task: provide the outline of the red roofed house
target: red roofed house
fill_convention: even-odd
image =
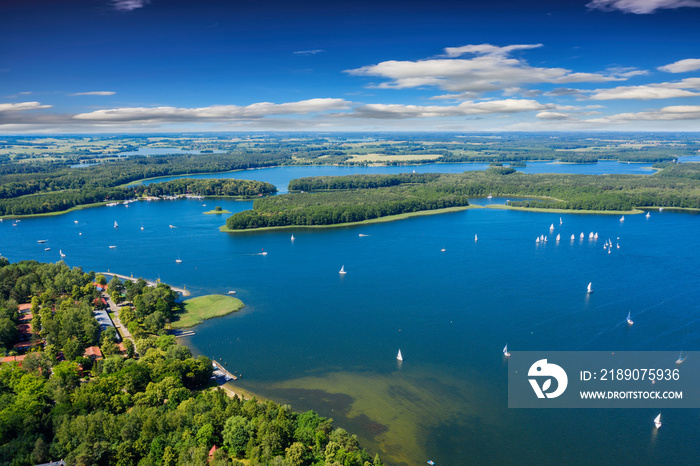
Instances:
[[[215,453],[217,449],[216,445],[214,445],[210,450],[208,456],[208,462],[210,462],[213,460],[214,456]]]
[[[23,304],[19,304],[18,307],[18,312],[21,313],[25,313],[30,312],[32,306],[31,303],[25,303]]]
[[[0,361],[2,363],[18,362],[18,363],[21,367],[21,364],[26,355],[23,355],[19,356],[8,356],[3,358]]]
[[[83,356],[92,359],[93,361],[96,360],[102,359],[103,357],[102,353],[99,347],[95,346],[93,346],[86,348],[86,349]]]

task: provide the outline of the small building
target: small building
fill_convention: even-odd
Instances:
[[[16,362],[21,366],[22,362],[26,356],[27,355],[22,355],[18,356],[7,356],[1,359],[0,363],[7,363]]]
[[[95,346],[93,346],[86,348],[86,349],[83,356],[90,359],[94,361],[98,360],[103,359],[103,355],[99,347]]]
[[[210,450],[208,456],[208,462],[210,462],[213,460],[215,452],[217,451],[217,448],[215,444]]]
[[[32,307],[31,303],[24,303],[18,305],[18,312],[21,314],[30,312]]]

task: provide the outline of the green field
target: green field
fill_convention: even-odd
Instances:
[[[190,299],[183,302],[184,311],[179,316],[179,320],[172,323],[172,328],[188,328],[199,324],[208,319],[223,316],[238,311],[244,307],[244,303],[239,299],[233,297],[222,295],[207,295]]]

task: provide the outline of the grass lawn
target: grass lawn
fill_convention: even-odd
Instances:
[[[192,327],[201,323],[206,319],[223,316],[241,309],[245,306],[241,300],[233,297],[222,295],[208,295],[189,299],[183,302],[184,312],[179,315],[179,320],[172,323],[172,328],[185,328]]]

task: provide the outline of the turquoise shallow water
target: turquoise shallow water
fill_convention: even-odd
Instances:
[[[440,465],[601,463],[634,464],[695,464],[700,456],[697,440],[698,410],[667,410],[663,429],[656,433],[651,428],[655,410],[516,410],[507,408],[507,375],[501,351],[507,341],[511,350],[697,350],[700,339],[700,217],[696,214],[653,211],[649,220],[642,215],[620,216],[532,213],[484,208],[373,225],[316,230],[302,228],[275,232],[223,234],[216,229],[226,218],[202,214],[217,204],[233,212],[250,208],[251,203],[208,199],[150,202],[82,210],[60,216],[0,223],[0,253],[14,262],[23,259],[57,261],[61,249],[68,265],[160,279],[198,295],[235,290],[247,306],[242,312],[201,324],[187,344],[244,375],[238,385],[301,409],[314,409],[357,434],[368,448],[382,451],[391,464],[422,464],[430,458]],[[244,172],[263,181],[286,179],[288,168]],[[536,236],[549,234],[550,223],[556,227],[547,244],[535,244]],[[609,254],[601,245],[608,238],[621,245]],[[623,323],[628,310],[636,323],[631,329]],[[405,360],[399,368],[395,356],[400,347]],[[584,292],[589,281],[597,290],[589,296]],[[588,241],[590,231],[599,232],[599,241]],[[563,239],[557,244],[552,238],[559,232]],[[344,264],[347,275],[337,274]],[[479,203],[503,203],[498,199]]]

